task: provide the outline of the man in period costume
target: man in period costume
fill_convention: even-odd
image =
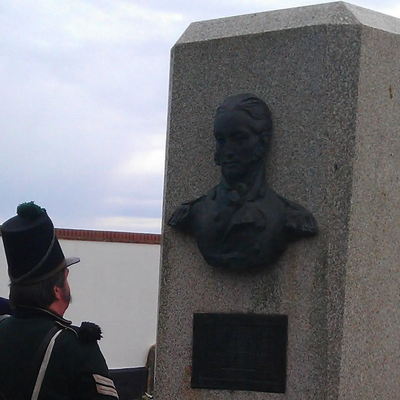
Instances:
[[[54,226],[44,209],[31,202],[22,204],[17,209],[17,216],[6,221],[1,227],[10,280],[10,303],[13,310],[12,315],[0,321],[0,398],[17,400],[42,399],[63,400],[93,399],[102,400],[119,398],[114,383],[110,378],[106,362],[96,342],[101,338],[101,330],[97,325],[84,322],[80,328],[73,326],[63,316],[70,303],[71,298],[68,280],[69,266],[79,262],[79,258],[65,258],[55,234]]]

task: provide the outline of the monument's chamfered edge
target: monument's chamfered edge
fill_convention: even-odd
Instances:
[[[210,190],[208,194],[181,205],[168,220],[168,224],[193,234],[201,253],[209,265],[234,270],[246,270],[272,265],[283,253],[290,242],[316,235],[318,231],[317,224],[312,214],[302,206],[278,195],[268,185],[265,178],[265,158],[273,130],[273,123],[270,111],[265,102],[255,95],[247,93],[229,96],[218,108],[214,119],[215,161],[221,168],[221,179],[219,184]]]
[[[236,36],[240,36],[299,28],[307,26],[336,25],[364,25],[372,28],[381,29],[387,32],[399,34],[400,30],[397,18],[369,10],[365,8],[344,2],[333,2],[330,3],[273,11],[223,18],[197,22],[193,22],[182,35],[177,42],[176,46],[181,44],[205,41]]]

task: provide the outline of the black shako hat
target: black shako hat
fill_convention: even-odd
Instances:
[[[62,269],[80,261],[80,258],[65,258],[55,233],[54,226],[45,209],[35,204],[33,201],[21,204],[17,208],[17,215],[6,221],[1,227],[1,232],[8,265],[8,274],[12,283],[17,284],[26,285],[42,281],[50,277]]]

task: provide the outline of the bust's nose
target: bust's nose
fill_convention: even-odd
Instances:
[[[224,148],[224,156],[229,159],[233,158],[236,154],[236,147],[233,142],[228,140],[225,145]]]

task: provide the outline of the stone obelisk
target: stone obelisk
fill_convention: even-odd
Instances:
[[[400,234],[399,230],[400,216],[400,20],[346,3],[334,3],[192,23],[172,49],[162,260],[160,292],[155,391],[155,400],[267,399],[314,400],[398,400],[400,391]],[[265,100],[271,109],[274,123],[274,134],[268,155],[266,173],[269,182],[276,192],[303,205],[315,215],[319,225],[319,236],[293,244],[274,267],[249,274],[234,274],[209,266],[202,257],[193,238],[167,226],[166,221],[181,202],[199,197],[218,183],[219,170],[214,163],[213,117],[217,106],[229,94],[252,92]],[[287,362],[284,394],[253,390],[227,390],[192,387],[194,314],[280,315],[287,317]]]

